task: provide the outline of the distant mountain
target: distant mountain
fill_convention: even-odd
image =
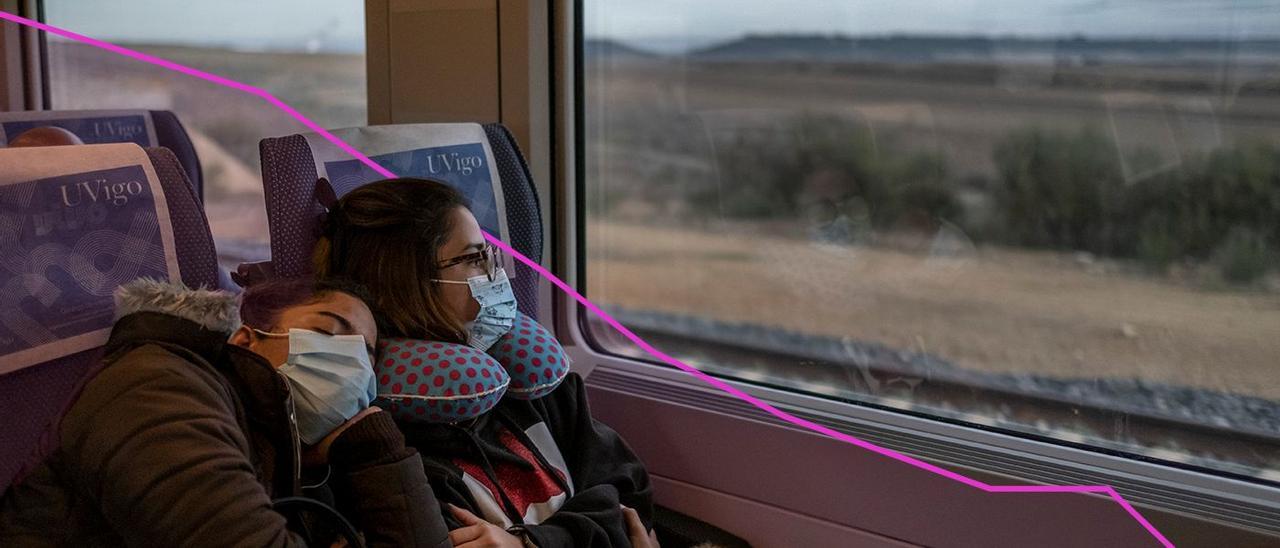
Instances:
[[[651,59],[659,57],[657,54],[634,47],[612,39],[595,39],[589,38],[584,40],[583,47],[583,52],[586,57],[604,56],[614,60]]]
[[[1043,58],[1070,59],[1080,62],[1101,61],[1165,61],[1182,62],[1200,60],[1216,61],[1248,59],[1280,60],[1280,39],[1233,41],[1193,39],[1183,40],[1133,39],[984,37],[908,35],[857,37],[842,35],[748,35],[692,52],[691,57],[702,60],[731,61],[790,60],[821,61],[880,61],[913,62],[980,61],[994,59]]]

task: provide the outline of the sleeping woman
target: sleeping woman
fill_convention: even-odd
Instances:
[[[658,544],[650,531],[652,508],[650,481],[642,464],[616,432],[591,417],[582,378],[568,370],[567,360],[549,332],[516,311],[515,299],[494,248],[487,243],[463,196],[448,185],[431,180],[402,178],[375,182],[348,193],[330,209],[313,257],[317,276],[348,278],[369,288],[384,340],[380,360],[380,393],[406,396],[388,405],[410,445],[421,453],[436,498],[450,506],[444,513],[455,546],[592,546],[645,547]]]

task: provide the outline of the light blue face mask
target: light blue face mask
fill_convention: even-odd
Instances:
[[[280,337],[287,336],[289,340],[289,353],[286,363],[276,370],[289,381],[293,397],[299,435],[303,443],[314,445],[346,421],[368,407],[376,396],[376,383],[364,337],[359,335],[341,335],[333,336],[302,329],[290,329],[287,334],[263,332],[255,329],[260,335]]]
[[[486,274],[468,278],[466,282],[446,280],[432,280],[440,283],[465,284],[469,286],[473,298],[480,304],[480,309],[475,320],[465,323],[468,330],[468,346],[483,351],[491,347],[505,334],[511,330],[518,313],[517,304],[510,281],[503,268],[497,268],[491,281]]]

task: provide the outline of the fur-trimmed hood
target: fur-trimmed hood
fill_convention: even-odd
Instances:
[[[142,278],[120,286],[114,293],[116,319],[135,313],[150,312],[170,315],[191,321],[211,331],[230,334],[241,326],[237,296],[232,293],[218,290],[192,289],[180,283]]]

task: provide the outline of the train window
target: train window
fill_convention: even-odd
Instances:
[[[1280,261],[1280,10],[1280,2],[1110,2],[985,0],[945,3],[918,0],[778,2],[587,0],[582,14],[583,270],[586,294],[647,340],[691,365],[726,377],[1233,475],[1280,481]],[[597,347],[642,360],[645,354],[591,319],[586,326]]]
[[[363,3],[337,0],[290,0],[266,3],[241,0],[195,3],[153,1],[111,2],[47,0],[44,4],[46,22],[266,90],[325,127],[346,127],[366,124],[366,106]],[[49,36],[47,44],[50,109],[149,109],[174,111],[192,138],[203,169],[206,208],[222,264],[233,267],[240,262],[267,259],[267,230],[259,166],[258,141],[263,137],[308,131],[301,124],[262,99],[79,43]]]

